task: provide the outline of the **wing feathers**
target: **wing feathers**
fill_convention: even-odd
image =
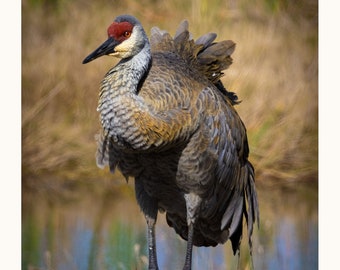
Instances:
[[[195,42],[195,44],[199,45],[203,45],[203,50],[211,45],[212,42],[216,39],[217,35],[216,33],[208,33],[198,38]]]

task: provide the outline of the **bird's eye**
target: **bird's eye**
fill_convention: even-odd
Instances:
[[[129,38],[131,36],[131,32],[129,31],[125,31],[123,34],[124,37]]]

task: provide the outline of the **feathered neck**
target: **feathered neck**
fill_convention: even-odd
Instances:
[[[139,88],[144,81],[147,75],[151,65],[151,55],[150,44],[146,43],[142,50],[137,54],[129,58],[123,59],[114,67],[108,72],[102,81],[99,102],[97,109],[100,113],[101,121],[103,128],[113,136],[117,136],[116,132],[119,132],[119,127],[122,123],[121,116],[128,117],[132,117],[133,112],[137,109],[139,110],[145,107],[143,99],[137,95]]]
[[[126,88],[124,89],[120,89],[119,94],[123,94],[124,90],[126,90],[126,93],[132,93],[136,94],[138,90],[138,86],[143,79],[147,73],[150,67],[151,63],[151,55],[150,44],[146,43],[143,49],[139,53],[132,57],[121,60],[114,68],[110,70],[107,76],[111,73],[116,73],[114,76],[115,81],[111,85],[112,88]]]

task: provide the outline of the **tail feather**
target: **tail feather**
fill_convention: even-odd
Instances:
[[[221,223],[221,230],[229,230],[229,236],[232,246],[234,254],[239,250],[242,235],[243,219],[243,214],[246,220],[248,233],[248,242],[249,246],[250,254],[252,254],[252,240],[253,226],[256,221],[259,225],[259,209],[255,187],[254,176],[254,171],[251,163],[247,162],[247,164],[242,168],[239,181],[242,183],[241,190],[235,189],[233,196],[229,203],[229,204],[223,215]]]
[[[179,39],[177,38],[183,34],[183,33],[187,33],[189,34],[188,28],[189,30],[189,24],[187,20],[183,20],[180,24],[174,36],[174,40]]]
[[[217,36],[215,33],[208,33],[200,37],[195,42],[188,29],[189,27],[188,21],[184,20],[180,24],[173,38],[171,36],[168,32],[160,30],[160,29],[154,26],[151,30],[150,40],[153,53],[154,52],[170,52],[178,54],[183,59],[187,62],[190,67],[198,71],[215,85],[224,96],[234,105],[239,103],[237,95],[233,92],[228,91],[223,85],[220,79],[224,74],[223,71],[227,69],[232,63],[232,59],[231,55],[234,51],[236,46],[234,42],[230,40],[226,40],[219,42],[214,42]]]
[[[232,60],[231,55],[235,49],[235,43],[230,40],[226,40],[220,42],[211,44],[202,51],[201,51],[197,57],[197,61],[202,68],[204,68],[204,74],[208,75],[209,80],[215,83],[223,76],[223,70],[225,70],[232,64]]]
[[[153,27],[151,30],[150,41],[152,49],[153,52],[166,51],[175,53],[176,51],[174,44],[174,40],[173,39],[168,32],[161,30],[157,27]]]
[[[216,33],[208,33],[198,38],[195,42],[195,44],[199,45],[203,45],[203,50],[210,46],[212,42],[216,39],[217,35]]]
[[[256,221],[259,228],[259,208],[255,186],[254,169],[252,165],[248,162],[247,165],[248,174],[249,174],[248,180],[245,189],[246,199],[247,197],[248,211],[245,207],[245,215],[247,223],[248,229],[248,242],[251,256],[252,254],[252,241],[253,225]]]

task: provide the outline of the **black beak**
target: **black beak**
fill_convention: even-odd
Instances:
[[[107,40],[94,51],[84,59],[82,63],[85,64],[101,56],[106,55],[107,55],[114,52],[115,47],[119,44],[114,38],[110,37]]]

